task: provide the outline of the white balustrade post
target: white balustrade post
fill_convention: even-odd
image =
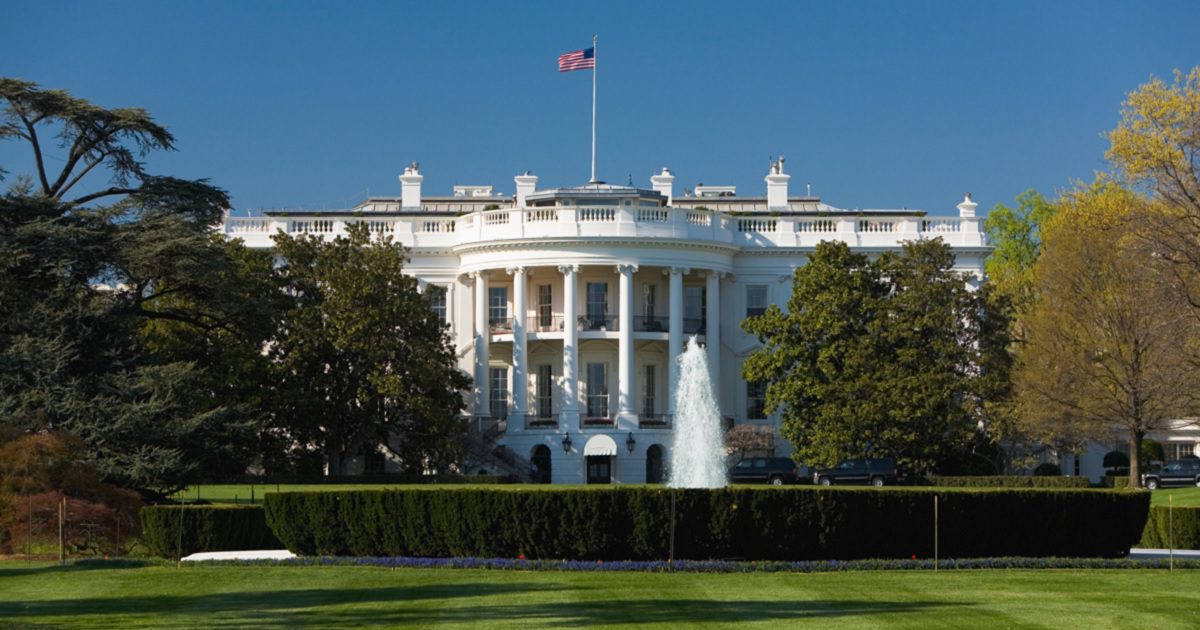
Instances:
[[[508,267],[507,272],[513,276],[513,302],[514,306],[513,329],[513,407],[509,429],[519,431],[524,429],[528,403],[527,388],[528,384],[527,369],[527,325],[526,272],[523,266]]]
[[[619,275],[619,309],[618,336],[619,340],[618,375],[618,407],[617,411],[618,429],[623,430],[637,429],[637,418],[634,412],[632,391],[634,354],[633,345],[633,284],[632,275],[637,269],[637,265],[623,264],[617,265],[616,270]]]
[[[669,380],[668,395],[668,414],[672,416],[676,413],[675,393],[678,389],[679,379],[679,369],[678,360],[683,348],[683,277],[689,270],[678,267],[670,267],[669,272],[669,321],[668,344]]]
[[[707,358],[713,395],[720,409],[720,320],[720,273],[714,270],[707,273],[706,282],[706,330],[705,328]]]
[[[474,389],[475,399],[475,416],[490,416],[488,390],[489,386],[488,379],[490,328],[488,320],[488,283],[486,271],[478,271],[471,274],[474,284],[474,328],[475,358],[474,369],[475,385]]]
[[[564,282],[563,298],[564,302],[563,349],[563,402],[560,429],[569,430],[579,426],[578,366],[577,287],[576,275],[579,269],[577,265],[558,265],[558,270],[563,274]]]

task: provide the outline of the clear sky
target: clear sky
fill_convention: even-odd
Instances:
[[[769,156],[786,155],[794,195],[810,181],[815,194],[842,208],[921,208],[933,214],[951,214],[964,191],[971,191],[984,210],[1033,186],[1049,195],[1104,168],[1105,131],[1115,126],[1124,95],[1151,77],[1200,64],[1200,2],[893,1],[879,2],[514,2],[88,1],[6,0],[0,22],[0,73],[71,91],[104,106],[143,106],[175,133],[179,152],[150,159],[152,171],[184,177],[206,177],[231,192],[236,209],[284,207],[345,208],[368,195],[399,195],[397,176],[410,161],[421,161],[425,195],[448,195],[453,184],[491,184],[511,195],[514,175],[529,168],[541,177],[539,186],[580,185],[589,175],[591,72],[557,73],[556,57],[599,40],[598,177],[648,187],[650,174],[665,165],[675,171],[677,193],[698,183],[737,185],[741,194],[764,195]],[[0,164],[14,173],[28,172],[26,149],[11,142],[0,145]]]

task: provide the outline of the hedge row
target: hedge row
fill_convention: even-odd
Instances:
[[[1176,507],[1171,514],[1168,507],[1157,506],[1151,508],[1139,546],[1145,548],[1200,549],[1200,507]]]
[[[1128,475],[1105,475],[1100,482],[1100,486],[1106,488],[1128,488],[1130,479]]]
[[[154,555],[172,558],[197,552],[266,549],[277,549],[283,546],[267,526],[263,509],[257,506],[205,505],[159,505],[143,507],[140,513],[143,531],[143,539]]]
[[[945,487],[979,487],[1002,488],[1088,488],[1091,482],[1085,477],[1041,476],[935,476],[928,477],[932,486]]]
[[[675,502],[674,558],[696,559],[799,560],[932,557],[934,540],[934,496],[939,500],[939,552],[941,557],[1058,556],[1122,556],[1141,536],[1149,503],[1149,494],[1099,490],[978,490],[762,488],[733,487],[714,491],[622,488],[608,490],[508,491],[477,489],[278,493],[266,494],[267,522],[287,548],[300,555],[372,556],[554,558],[589,560],[643,560],[669,557],[673,498]]]

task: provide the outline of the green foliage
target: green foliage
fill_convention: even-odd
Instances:
[[[1024,313],[1033,303],[1035,296],[1033,268],[1042,250],[1042,229],[1056,212],[1056,206],[1035,190],[1031,189],[1017,196],[1017,205],[1014,209],[999,203],[989,211],[984,226],[989,243],[994,249],[985,261],[985,268],[989,283],[997,293],[1008,297],[1016,313]]]
[[[941,240],[907,242],[900,254],[886,253],[873,260],[841,243],[821,242],[805,266],[796,269],[787,313],[772,305],[762,316],[745,320],[742,326],[764,344],[745,361],[742,375],[749,381],[767,382],[766,403],[769,411],[782,410],[782,433],[796,448],[797,460],[827,465],[851,456],[888,456],[912,471],[923,472],[967,449],[977,435],[977,425],[988,416],[985,403],[1005,397],[1008,389],[1008,319],[1003,302],[992,299],[986,288],[973,292],[967,288],[969,278],[953,271],[954,255]]]
[[[992,476],[935,476],[928,477],[932,485],[940,487],[980,487],[1003,488],[1088,488],[1091,482],[1085,477],[996,475]]]
[[[1123,452],[1114,450],[1106,453],[1103,459],[1102,466],[1105,468],[1125,468],[1129,466],[1130,462],[1129,456]]]
[[[1162,462],[1166,460],[1165,450],[1162,444],[1155,440],[1147,438],[1142,440],[1140,450],[1141,461],[1145,464],[1155,461]]]
[[[276,235],[280,285],[295,301],[282,317],[281,334],[270,347],[279,389],[275,398],[277,428],[296,444],[318,446],[327,456],[331,474],[338,474],[349,457],[383,447],[391,451],[405,472],[445,471],[458,460],[464,428],[457,418],[465,406],[462,392],[470,385],[470,378],[458,368],[448,330],[429,307],[428,299],[418,291],[416,278],[405,274],[406,248],[387,237],[374,239],[365,223],[350,224],[347,235],[331,241]]]
[[[1200,549],[1200,507],[1177,507],[1173,508],[1158,506],[1150,507],[1148,517],[1139,546],[1145,548]]]
[[[1093,490],[897,490],[784,488],[728,488],[714,491],[635,488],[599,490],[513,491],[482,490],[413,490],[268,494],[265,505],[268,524],[289,549],[303,555],[398,555],[424,557],[515,557],[593,560],[663,559],[669,556],[671,505],[675,501],[675,558],[731,558],[785,560],[932,557],[934,496],[939,500],[940,555],[944,557],[1025,556],[1115,556],[1123,553],[1140,537],[1149,503],[1148,494]]]
[[[1059,465],[1051,462],[1043,462],[1036,466],[1033,472],[1033,476],[1046,477],[1056,477],[1062,475],[1061,469]]]
[[[229,551],[279,548],[281,544],[265,523],[263,508],[256,506],[207,505],[203,506],[173,505],[144,506],[140,512],[144,542],[154,555],[171,558],[207,551]]]
[[[0,78],[0,138],[23,142],[33,151],[37,173],[22,178],[0,198],[0,426],[21,432],[66,431],[84,440],[86,456],[106,480],[152,493],[169,493],[205,471],[244,468],[256,438],[259,411],[251,404],[228,404],[223,385],[230,375],[211,371],[231,361],[214,357],[235,348],[244,355],[260,350],[262,335],[254,332],[262,312],[243,296],[258,288],[235,272],[243,253],[210,230],[229,206],[228,194],[202,180],[188,181],[148,173],[139,160],[152,150],[172,150],[175,140],[142,109],[104,109],[60,90],[43,90],[26,81]],[[183,334],[210,344],[206,351],[186,351],[160,343],[163,328],[174,326]],[[72,190],[90,174],[107,173],[113,185],[71,198]],[[64,156],[51,172],[44,159],[51,138]]]

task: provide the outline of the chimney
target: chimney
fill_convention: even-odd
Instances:
[[[791,176],[784,173],[784,157],[780,156],[777,161],[772,162],[768,174],[765,178],[767,185],[767,209],[788,209],[788,181]]]
[[[413,162],[410,166],[405,168],[404,173],[398,177],[402,185],[402,208],[420,208],[421,204],[421,185],[423,178],[419,171],[419,162]]]
[[[662,172],[651,177],[652,186],[655,191],[666,196],[668,206],[672,205],[673,201],[673,184],[674,176],[667,167],[663,167]]]
[[[516,189],[516,206],[522,208],[527,206],[526,197],[535,191],[538,177],[526,170],[524,174],[514,177]]]
[[[973,201],[970,192],[966,193],[963,201],[957,205],[960,215],[960,217],[976,217],[976,209],[978,204]]]

